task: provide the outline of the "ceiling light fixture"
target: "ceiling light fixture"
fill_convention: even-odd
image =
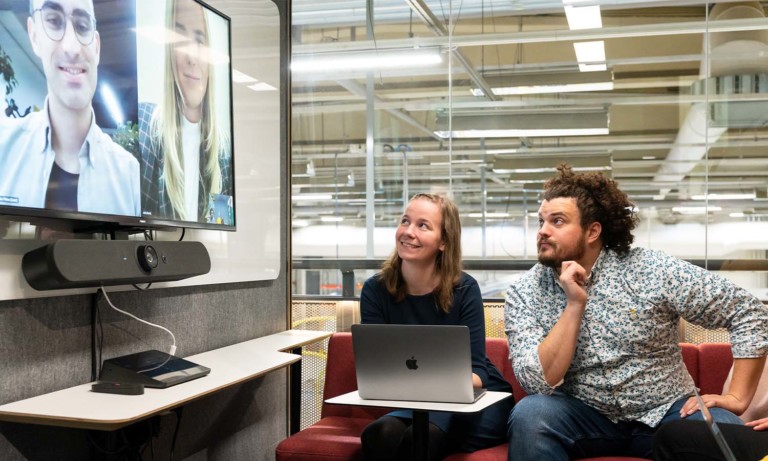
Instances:
[[[688,215],[702,215],[711,212],[721,211],[723,208],[716,206],[711,206],[707,207],[703,206],[681,206],[679,207],[673,207],[672,211],[676,213]]]
[[[549,175],[535,175],[533,174],[552,173],[556,172],[556,166],[567,160],[561,156],[543,157],[518,156],[514,157],[498,158],[494,161],[492,171],[498,174],[515,174],[514,180],[530,182],[539,179],[548,179]],[[583,155],[567,159],[568,162],[574,171],[612,171],[612,155],[598,154],[591,155]]]
[[[232,69],[232,81],[235,83],[254,83],[259,80],[236,69]]]
[[[752,193],[738,193],[724,194],[714,193],[703,195],[693,195],[691,198],[694,200],[748,200],[757,198],[754,192]]]
[[[599,5],[576,6],[572,2],[564,1],[564,8],[570,31],[571,30],[580,30],[587,29],[602,28],[601,14]]]
[[[551,137],[597,135],[609,135],[608,111],[602,110],[587,111],[540,113],[493,114],[487,111],[476,115],[454,115],[451,125],[452,131],[448,131],[448,117],[440,114],[437,119],[435,134],[442,138],[490,138],[513,137]]]
[[[479,212],[476,213],[470,213],[469,212],[468,217],[473,218],[484,218],[482,217],[491,218],[506,218],[510,216],[510,214],[509,213],[501,212],[488,212],[484,214]]]
[[[573,44],[577,60],[579,64],[579,68],[582,72],[603,71],[607,70],[604,41],[577,42]]]
[[[609,91],[613,89],[613,73],[607,70],[602,72],[553,72],[541,74],[523,73],[506,76],[489,76],[485,79],[495,95],[501,96],[508,95],[546,94],[574,92],[603,91]],[[471,93],[475,96],[484,96],[483,90],[479,88],[472,88]]]
[[[417,49],[375,50],[363,52],[355,52],[324,54],[317,53],[305,56],[296,56],[291,63],[291,71],[297,73],[336,73],[340,71],[359,70],[382,70],[386,69],[420,67],[436,65],[442,63],[443,59],[438,49],[434,48],[421,48]]]
[[[260,92],[261,91],[275,91],[278,89],[273,86],[261,81],[236,69],[232,69],[232,82],[246,85],[246,87],[254,91]]]
[[[321,222],[333,222],[335,223],[344,221],[344,217],[336,216],[322,216],[321,218]]]
[[[291,197],[292,201],[317,201],[332,200],[332,195],[330,194],[296,194]]]
[[[600,9],[599,5],[578,5],[583,2],[577,0],[563,0],[564,9],[570,30],[597,29],[602,27],[602,23]],[[604,41],[591,41],[589,42],[578,42],[573,44],[579,66],[581,72],[605,71],[607,68],[606,62]]]

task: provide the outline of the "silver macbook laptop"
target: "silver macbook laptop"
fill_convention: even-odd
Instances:
[[[438,402],[455,403],[472,403],[483,394],[485,390],[474,390],[472,384],[472,372],[469,330],[466,326],[406,325],[378,324],[356,324],[351,327],[359,396],[364,399]]]
[[[702,413],[703,417],[715,439],[717,444],[721,451],[726,461],[737,461],[736,457],[719,428],[717,424],[714,420],[708,408],[704,403],[698,391],[695,388],[695,392],[699,408]]]

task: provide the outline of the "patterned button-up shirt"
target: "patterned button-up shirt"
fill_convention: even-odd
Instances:
[[[759,357],[768,354],[768,308],[747,291],[718,275],[657,251],[635,248],[623,257],[610,250],[603,250],[593,267],[587,289],[588,297],[574,357],[559,389],[591,406],[613,421],[640,421],[651,426],[657,425],[675,401],[693,393],[694,384],[684,365],[679,347],[678,321],[681,317],[694,324],[709,328],[727,328],[730,334],[733,355],[737,358]],[[568,302],[553,269],[537,264],[506,291],[505,323],[515,375],[528,393],[552,394],[555,389],[546,383],[537,348],[559,319]]]

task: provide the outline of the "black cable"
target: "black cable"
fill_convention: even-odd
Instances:
[[[178,434],[180,426],[183,409],[183,407],[178,407],[173,410],[176,415],[177,420],[176,425],[173,436],[172,441],[170,453],[170,461],[173,461],[174,457],[174,452],[176,444]]]
[[[186,228],[184,227],[182,227],[182,232],[180,238],[179,237],[178,241],[182,241],[185,235]]]

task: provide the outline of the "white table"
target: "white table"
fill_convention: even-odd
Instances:
[[[288,366],[300,360],[302,356],[282,351],[295,349],[330,337],[332,332],[303,330],[289,330],[184,358],[209,368],[211,372],[206,376],[162,389],[146,388],[143,395],[123,395],[92,392],[89,383],[0,406],[0,421],[4,421],[76,428],[112,431],[126,426],[236,384],[258,377],[277,369]]]
[[[511,396],[513,394],[506,392],[488,391],[481,397],[473,403],[467,403],[463,404],[457,403],[382,400],[364,399],[360,397],[358,390],[325,400],[328,404],[334,404],[393,408],[413,409],[413,440],[414,458],[419,459],[427,459],[427,452],[429,444],[428,433],[428,411],[436,411],[466,413],[472,413],[480,411],[491,405]]]

